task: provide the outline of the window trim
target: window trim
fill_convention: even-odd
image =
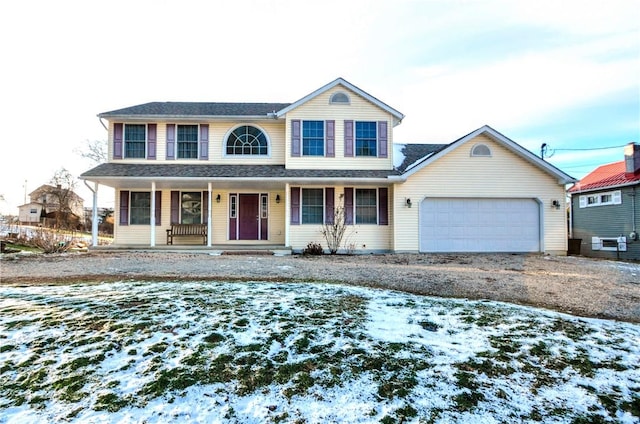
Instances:
[[[252,123],[243,123],[235,126],[230,129],[225,135],[222,143],[223,157],[228,158],[236,158],[240,159],[255,158],[271,158],[271,141],[267,131],[259,125]],[[239,128],[244,126],[248,126],[258,128],[265,137],[267,145],[267,153],[263,155],[261,154],[254,155],[252,154],[229,154],[227,151],[227,146],[229,139],[232,133]]]
[[[128,123],[124,122],[122,130],[122,159],[146,159],[148,155],[148,139],[149,135],[148,130],[148,124],[146,123],[142,124],[138,123]],[[143,156],[137,156],[133,157],[127,155],[127,126],[135,126],[143,126],[145,132],[144,137],[144,151]],[[140,141],[128,141],[134,143],[143,143]]]
[[[622,195],[621,190],[614,190],[612,191],[595,193],[591,194],[587,194],[579,196],[579,208],[585,208],[602,206],[617,205],[622,204]],[[605,196],[610,196],[612,200],[603,202],[602,199]],[[592,203],[590,203],[590,199],[594,199]]]
[[[353,126],[353,156],[363,158],[378,158],[379,153],[378,150],[378,140],[379,136],[378,129],[378,121],[354,121]],[[373,154],[369,155],[358,154],[358,140],[359,140],[357,136],[358,132],[357,128],[358,124],[362,124],[364,123],[369,124],[373,124],[375,131],[375,137],[373,140]],[[362,138],[361,141],[365,141],[366,140],[369,144],[372,140],[368,138],[364,140]]]
[[[379,225],[379,188],[377,187],[354,187],[353,197],[353,221],[355,225]],[[371,190],[375,193],[374,197],[375,203],[373,206],[375,212],[375,222],[358,222],[358,192],[363,190]],[[368,205],[367,207],[371,208],[372,206]]]
[[[325,202],[326,192],[323,187],[301,187],[300,190],[300,225],[323,225],[325,221]],[[322,212],[320,215],[320,222],[305,222],[304,218],[305,216],[304,211],[305,205],[304,198],[304,194],[305,190],[320,190],[322,194],[322,202],[321,204],[322,208]],[[317,205],[313,205],[313,207],[317,207]]]
[[[489,146],[483,143],[476,143],[471,149],[470,156],[473,157],[492,157],[492,152]],[[487,153],[486,154],[478,152],[476,150],[480,148],[486,148]]]
[[[179,204],[179,220],[180,224],[184,224],[184,207],[183,207],[185,200],[184,198],[185,194],[191,194],[189,195],[198,194],[199,195],[200,203],[200,207],[199,205],[200,210],[198,218],[199,218],[197,224],[203,224],[203,196],[202,191],[195,190],[197,191],[180,191]]]
[[[193,124],[181,123],[183,124],[175,123],[175,160],[198,160],[200,157],[201,127],[200,124]],[[197,138],[195,142],[191,141],[179,141],[179,127],[194,126],[196,127],[196,136]],[[180,143],[195,143],[196,147],[196,152],[195,157],[180,157]]]
[[[128,214],[129,214],[128,225],[132,226],[137,225],[147,225],[147,226],[151,224],[151,191],[129,191],[129,195]],[[134,194],[145,194],[149,196],[149,206],[144,209],[148,212],[148,222],[134,222],[133,216],[134,217],[133,211],[134,209],[133,200]],[[142,207],[138,206],[137,205],[136,210],[141,209],[142,211]]]
[[[350,105],[350,99],[349,95],[342,91],[339,91],[335,92],[331,95],[329,100],[329,104],[334,105]],[[336,100],[336,97],[338,97],[343,95],[346,100],[347,101],[340,100]]]
[[[314,120],[310,119],[308,120],[301,120],[300,152],[301,156],[306,157],[325,157],[327,149],[326,124],[326,120]],[[305,123],[313,123],[321,123],[322,137],[322,154],[305,154],[305,139],[309,140],[309,138],[316,140],[320,137],[312,137],[305,138],[304,132],[305,128]]]

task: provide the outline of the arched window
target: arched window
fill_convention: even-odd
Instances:
[[[491,157],[491,151],[487,145],[483,144],[477,144],[475,145],[474,145],[471,151],[471,156],[476,157]]]
[[[330,104],[350,104],[350,100],[346,93],[340,92],[335,92],[330,98]]]
[[[250,125],[245,125],[235,128],[228,136],[226,142],[226,155],[268,155],[268,141],[266,136],[260,129]]]

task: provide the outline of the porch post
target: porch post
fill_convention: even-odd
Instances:
[[[285,201],[285,247],[291,247],[290,240],[290,218],[291,210],[290,201],[291,203],[290,194],[290,184],[286,182],[285,187],[285,191],[284,195]]]
[[[150,246],[154,248],[156,243],[155,236],[156,229],[155,210],[156,207],[155,200],[156,185],[155,181],[152,181],[151,186],[151,192],[150,223]]]
[[[98,246],[98,210],[97,206],[98,186],[99,186],[97,182],[94,183],[94,188],[92,188],[88,185],[86,180],[84,180],[85,185],[92,191],[92,198],[93,202],[92,207],[92,246],[94,247]]]
[[[208,200],[207,204],[208,208],[207,213],[207,246],[210,247],[212,246],[212,184],[210,181],[208,184]]]

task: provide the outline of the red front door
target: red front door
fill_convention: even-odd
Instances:
[[[259,194],[239,194],[239,201],[238,216],[239,220],[238,224],[239,228],[239,240],[259,240],[259,221],[260,217],[259,212]]]

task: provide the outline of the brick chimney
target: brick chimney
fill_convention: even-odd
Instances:
[[[632,175],[640,172],[640,144],[632,142],[625,146],[624,152],[625,160],[625,172]]]

